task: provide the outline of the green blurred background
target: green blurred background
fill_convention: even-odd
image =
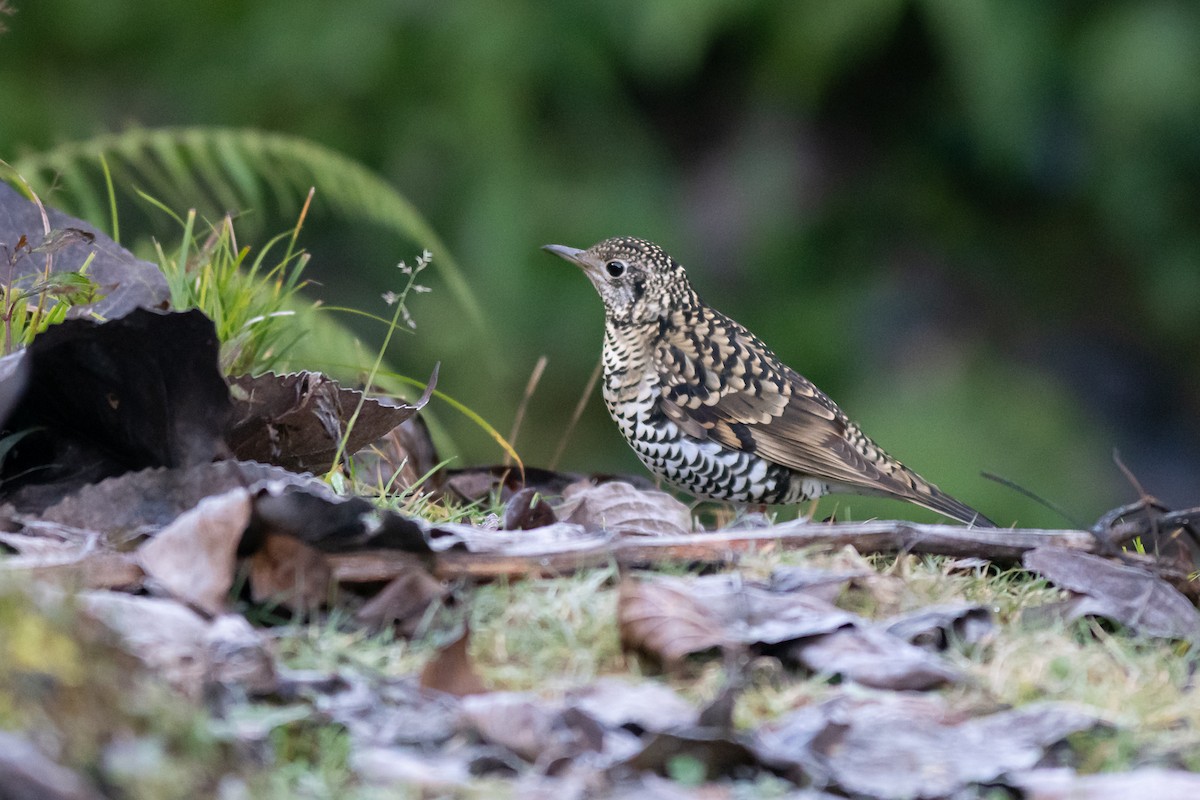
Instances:
[[[537,248],[548,241],[582,247],[612,235],[641,235],[660,243],[686,265],[703,296],[756,331],[779,355],[826,390],[890,452],[1001,523],[1063,525],[1065,520],[978,476],[981,469],[999,473],[1050,499],[1084,522],[1136,496],[1112,462],[1114,448],[1149,490],[1177,507],[1200,502],[1200,5],[1187,2],[1043,2],[1036,0],[828,0],[795,3],[734,0],[614,0],[586,2],[345,0],[336,4],[218,0],[179,3],[9,0],[16,9],[0,39],[0,158],[132,126],[225,125],[279,131],[311,138],[364,162],[403,192],[430,220],[461,265],[485,311],[482,323],[471,322],[435,273],[411,307],[419,329],[391,355],[404,372],[420,379],[441,359],[441,386],[507,432],[538,355],[550,359],[516,445],[527,464],[546,464],[600,351],[602,307],[584,278]],[[354,220],[318,218],[305,231],[321,298],[386,314],[379,295],[399,282],[392,265],[423,247]],[[595,395],[560,464],[568,469],[640,472]],[[437,410],[463,465],[498,461],[502,454],[482,432],[443,406]],[[819,513],[929,517],[898,503],[824,501]],[[381,328],[355,324],[368,344],[382,340]]]

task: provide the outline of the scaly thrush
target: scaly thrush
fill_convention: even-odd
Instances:
[[[544,248],[579,266],[597,289],[605,305],[606,319],[603,353],[603,395],[610,414],[642,462],[666,482],[697,497],[741,504],[793,504],[834,492],[888,496],[911,502],[965,523],[993,527],[989,519],[945,493],[884,452],[819,389],[785,364],[748,329],[706,304],[693,289],[681,265],[658,246],[646,240],[624,237],[605,240],[584,251],[556,244]]]

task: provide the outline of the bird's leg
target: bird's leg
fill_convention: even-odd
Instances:
[[[733,503],[734,517],[725,529],[756,529],[769,527],[772,523],[766,513],[767,508],[766,504],[745,504]]]

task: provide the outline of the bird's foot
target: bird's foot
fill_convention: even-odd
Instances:
[[[766,514],[766,505],[755,505],[749,506],[737,505],[735,509],[734,517],[726,527],[727,530],[750,530],[766,528],[772,526],[772,519]]]

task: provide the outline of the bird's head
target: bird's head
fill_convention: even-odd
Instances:
[[[585,250],[559,245],[547,245],[543,248],[579,266],[595,287],[603,300],[608,318],[617,323],[644,323],[653,322],[666,315],[669,311],[694,304],[698,300],[682,267],[659,246],[646,240],[629,237],[617,237],[602,241]]]

